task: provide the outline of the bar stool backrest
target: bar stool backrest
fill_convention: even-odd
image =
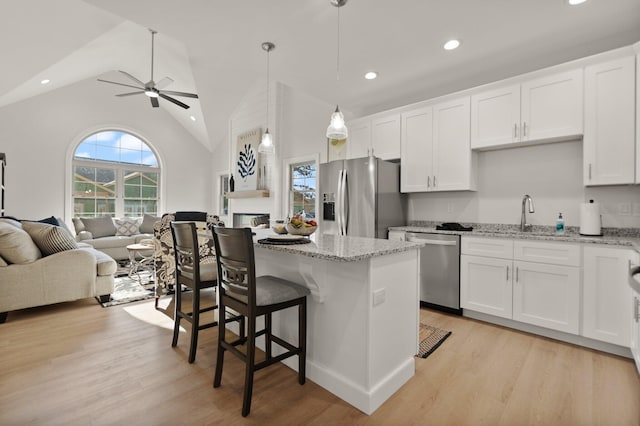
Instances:
[[[255,306],[255,281],[255,262],[252,232],[250,228],[234,228],[212,227],[218,266],[218,283],[226,295],[251,306]]]
[[[171,222],[172,232],[174,243],[174,249],[176,268],[178,275],[193,281],[200,276],[200,258],[199,254],[196,227],[195,222]]]

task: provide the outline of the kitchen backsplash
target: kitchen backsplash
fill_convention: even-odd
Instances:
[[[640,185],[584,187],[583,180],[582,140],[484,152],[478,154],[478,190],[474,192],[469,191],[418,193],[409,194],[409,222],[421,221],[454,222],[488,224],[520,224],[523,194],[529,194],[533,199],[535,210],[533,214],[527,213],[527,223],[541,226],[554,226],[558,213],[562,211],[567,227],[580,226],[580,204],[592,199],[600,203],[603,228],[640,228]]]

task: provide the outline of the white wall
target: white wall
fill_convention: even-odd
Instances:
[[[269,129],[274,139],[275,154],[260,155],[260,164],[267,164],[267,187],[270,191],[270,198],[231,199],[229,205],[230,216],[224,221],[231,226],[233,213],[269,213],[272,218],[281,218],[287,215],[284,209],[287,197],[283,190],[286,170],[281,166],[284,159],[318,155],[322,162],[326,160],[326,142],[325,133],[331,113],[334,107],[280,83],[275,82],[271,85],[269,115]],[[214,169],[217,173],[227,170],[234,170],[236,142],[238,135],[258,127],[264,129],[266,125],[266,89],[263,82],[257,82],[253,87],[249,88],[243,100],[236,108],[231,118],[229,132],[230,136],[226,148],[219,146],[214,155]],[[214,196],[219,196],[216,188]],[[222,161],[226,154],[227,162]]]
[[[537,225],[554,225],[558,212],[562,212],[567,226],[580,226],[579,204],[592,198],[601,204],[604,227],[640,227],[640,186],[584,187],[582,179],[582,141],[567,142],[478,153],[478,191],[474,192],[422,193],[409,195],[409,220],[421,220],[516,224],[520,223],[522,199],[524,194],[529,194],[534,202],[535,214],[527,214],[528,222]],[[631,206],[630,214],[621,214],[623,203]]]
[[[161,101],[160,108],[152,108],[147,98],[143,96],[120,98],[114,96],[115,91],[108,85],[89,79],[0,109],[0,152],[7,153],[6,185],[6,214],[21,218],[39,219],[53,215],[71,217],[72,212],[65,212],[65,171],[69,147],[89,130],[105,126],[120,127],[134,131],[145,138],[158,152],[162,163],[165,186],[164,211],[187,210],[208,210],[212,203],[212,172],[210,166],[212,154],[164,110],[178,107]]]

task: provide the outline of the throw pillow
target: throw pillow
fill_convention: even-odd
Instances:
[[[72,218],[72,220],[76,234],[77,235],[81,233],[79,232],[85,231],[85,227],[81,219],[79,218]]]
[[[27,232],[13,225],[4,222],[0,222],[0,255],[8,264],[21,264],[33,262],[42,257],[40,251]]]
[[[139,232],[142,233],[149,234],[153,234],[154,230],[153,226],[156,221],[160,220],[160,218],[152,215],[145,214],[142,222],[139,227]]]
[[[58,221],[54,216],[49,216],[51,217],[46,218],[36,221],[36,222],[49,224],[59,226],[59,222]]]
[[[61,227],[49,224],[36,222],[23,222],[23,229],[28,233],[39,248],[42,254],[46,256],[63,251],[79,248],[77,242]]]
[[[131,218],[124,218],[120,219],[115,219],[116,232],[116,236],[130,236],[135,235],[139,233],[139,229],[138,220]]]
[[[12,218],[6,217],[0,217],[0,222],[9,224],[14,226],[20,229],[22,229],[22,226],[20,222],[19,221]]]
[[[1,257],[0,258],[0,267],[3,267],[8,266],[8,265],[5,260]]]
[[[115,236],[116,232],[116,229],[114,225],[113,220],[110,216],[104,216],[93,218],[83,218],[81,219],[86,231],[90,232],[93,236],[93,238],[97,238],[109,236]]]

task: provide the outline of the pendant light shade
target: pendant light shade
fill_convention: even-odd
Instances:
[[[262,136],[261,142],[258,147],[258,153],[274,153],[274,147],[273,140],[268,128],[269,114],[269,55],[270,51],[274,49],[275,45],[270,42],[264,42],[261,46],[263,50],[267,52],[267,83],[266,90],[267,94],[266,111],[266,121],[267,125],[265,131]]]
[[[330,139],[335,139],[339,140],[346,139],[348,135],[348,130],[345,123],[344,116],[340,110],[338,104],[331,116],[330,123],[327,129],[326,137]],[[338,8],[337,42],[336,78],[336,81],[339,81],[340,47],[340,8],[346,4],[348,0],[330,0],[331,5]]]
[[[332,112],[330,123],[327,129],[326,138],[339,140],[348,138],[348,130],[345,124],[344,117],[337,104],[336,109],[333,114]]]

